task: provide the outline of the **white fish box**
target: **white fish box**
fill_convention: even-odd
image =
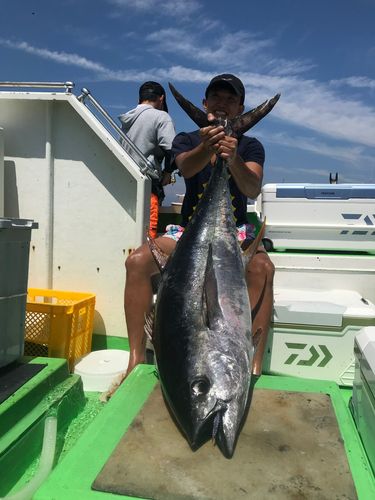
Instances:
[[[27,290],[29,259],[29,251],[32,228],[38,228],[37,224],[30,220],[6,218],[0,218],[0,368],[18,359],[23,355],[24,343]]]
[[[356,334],[355,341],[355,376],[353,390],[352,407],[354,419],[374,472],[375,472],[375,442],[374,438],[375,434],[375,327],[365,327]]]
[[[278,250],[293,249],[304,249],[375,252],[375,185],[327,184],[267,184],[262,188],[261,200],[257,200],[257,208],[261,207],[261,217],[266,219],[265,237],[271,240],[274,248]]]
[[[354,378],[354,339],[357,332],[364,327],[375,325],[375,305],[364,299],[357,292],[345,290],[334,290],[320,291],[297,289],[279,288],[275,287],[274,294],[274,311],[262,367],[263,373],[300,377],[302,378],[333,381],[342,386],[352,386]]]

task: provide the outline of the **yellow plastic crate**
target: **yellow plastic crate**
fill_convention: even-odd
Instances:
[[[30,356],[44,356],[56,358],[64,358],[68,360],[70,372],[73,368],[74,361],[84,354],[91,352],[91,347],[96,295],[94,294],[29,288],[27,300],[25,330],[25,347],[24,354]]]

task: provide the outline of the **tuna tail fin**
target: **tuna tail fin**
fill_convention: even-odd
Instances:
[[[264,233],[265,226],[266,222],[266,218],[265,218],[261,229],[258,234],[256,238],[246,251],[243,254],[243,260],[245,268],[246,269],[248,265],[254,256],[257,251],[259,246],[260,246]]]
[[[213,325],[217,320],[223,316],[220,306],[218,296],[218,290],[217,281],[215,273],[213,264],[212,251],[212,244],[209,244],[209,247],[207,261],[205,275],[203,295],[203,316],[204,323],[208,328],[212,329]]]
[[[152,237],[149,231],[149,227],[146,228],[147,232],[147,239],[151,252],[158,267],[160,272],[163,273],[164,270],[167,262],[169,258],[169,255],[162,250],[156,243],[154,239]]]
[[[210,125],[210,123],[207,118],[207,116],[205,112],[198,108],[193,104],[182,96],[172,85],[173,84],[169,83],[170,90],[178,103],[182,108],[188,115],[198,126],[200,128],[206,127]]]
[[[236,138],[240,137],[242,135],[256,124],[271,111],[279,99],[281,94],[277,94],[276,96],[268,101],[266,101],[256,108],[248,112],[229,121],[229,128],[227,134]],[[197,125],[200,128],[206,127],[215,123],[213,122],[209,122],[206,113],[186,99],[169,83],[170,90],[180,106]]]
[[[266,101],[257,107],[231,120],[231,127],[232,131],[231,136],[238,138],[255,125],[271,111],[278,101],[281,95],[282,94],[278,94],[268,101]]]

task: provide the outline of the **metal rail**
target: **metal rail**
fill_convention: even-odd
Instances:
[[[0,82],[0,88],[7,88],[5,87],[12,88],[65,88],[67,93],[71,93],[71,90],[75,87],[74,83],[69,81],[64,83],[54,82],[11,82],[5,81],[7,82]]]
[[[85,88],[80,89],[82,93],[77,99],[84,104],[86,98],[115,130],[127,145],[127,150],[131,155],[136,162],[142,174],[146,175],[152,179],[159,179],[159,174],[152,162],[147,159],[139,149],[127,136],[105,110],[91,94],[89,90]],[[139,162],[139,164],[136,160],[132,154],[134,154]],[[124,144],[119,143],[124,147]]]

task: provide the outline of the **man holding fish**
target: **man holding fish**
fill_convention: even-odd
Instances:
[[[186,192],[182,210],[182,226],[168,226],[166,234],[156,240],[157,246],[167,254],[171,254],[189,220],[209,178],[217,155],[225,159],[230,173],[229,183],[239,240],[244,250],[255,239],[254,226],[248,223],[246,214],[247,198],[254,199],[260,194],[263,176],[264,150],[260,142],[255,139],[243,135],[237,139],[226,135],[222,126],[208,125],[193,133],[177,135],[172,145],[173,165],[185,179]],[[139,364],[145,362],[145,336],[144,329],[145,319],[151,311],[152,295],[151,276],[158,273],[158,268],[147,242],[131,254],[126,261],[127,277],[125,291],[125,309],[130,349],[130,360],[125,377]],[[246,279],[252,311],[254,333],[262,331],[257,352],[253,361],[253,373],[260,374],[262,361],[273,307],[273,285],[274,267],[264,248],[260,246],[246,270]],[[216,119],[230,120],[244,113],[245,90],[241,81],[233,75],[225,74],[214,78],[207,87],[203,105],[208,121],[212,122]],[[177,316],[180,311],[174,311]]]

